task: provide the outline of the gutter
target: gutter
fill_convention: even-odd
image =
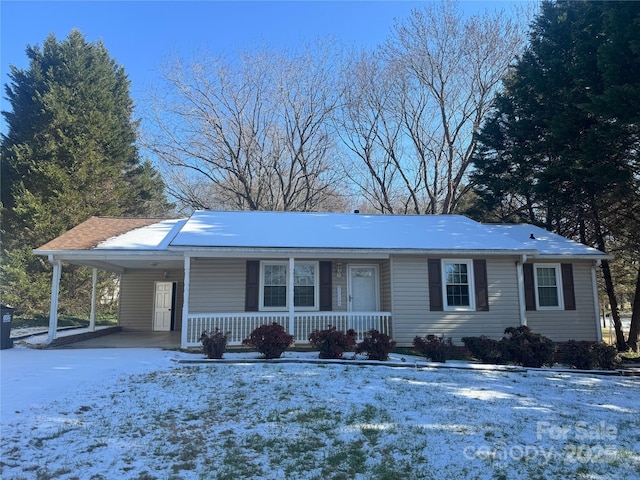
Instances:
[[[69,258],[82,258],[96,260],[132,259],[130,257],[162,257],[174,260],[181,260],[185,257],[177,252],[169,252],[166,250],[108,250],[104,249],[90,250],[41,250],[35,249],[33,253],[40,256],[55,256],[60,259]]]
[[[488,249],[408,249],[407,248],[391,249],[343,248],[279,247],[227,247],[207,246],[185,247],[170,246],[168,250],[172,252],[183,252],[202,257],[228,256],[234,254],[250,257],[259,257],[269,253],[277,256],[286,255],[306,255],[318,257],[352,256],[377,256],[404,255],[475,256],[510,256],[533,255],[537,254],[538,250]]]
[[[589,260],[593,261],[610,260],[614,259],[614,256],[605,253],[593,254],[567,254],[560,253],[556,254],[544,254],[536,255],[532,256],[533,259],[540,260],[554,260],[556,261],[560,259],[563,260]]]

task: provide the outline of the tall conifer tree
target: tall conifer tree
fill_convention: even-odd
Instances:
[[[31,254],[31,250],[52,239],[93,215],[119,215],[164,214],[168,209],[163,182],[149,162],[141,163],[136,144],[136,123],[133,119],[133,103],[129,93],[129,81],[122,66],[117,65],[101,42],[89,43],[79,31],[73,30],[65,40],[60,42],[51,34],[41,47],[27,47],[26,52],[30,62],[28,69],[21,70],[11,66],[10,82],[4,89],[13,111],[3,112],[9,130],[2,138],[2,160],[1,181],[3,257],[2,268],[3,302],[12,303],[23,311],[41,311],[46,308],[48,291],[48,267]],[[81,297],[84,283],[74,269],[64,278],[62,287]]]
[[[640,39],[640,2],[545,2],[530,31],[530,45],[505,80],[503,90],[496,100],[495,111],[485,124],[479,136],[479,149],[474,161],[476,190],[490,208],[506,204],[512,208],[503,220],[526,220],[604,250],[611,235],[615,233],[614,223],[621,209],[628,209],[637,197],[640,175],[638,167],[640,88],[636,69],[632,75],[627,65],[638,66]],[[618,349],[626,349],[626,344],[621,328],[613,282],[608,262],[602,261],[602,273],[613,314]]]

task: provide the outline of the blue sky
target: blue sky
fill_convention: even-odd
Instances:
[[[202,47],[213,52],[227,52],[231,54],[244,47],[261,44],[277,47],[290,47],[301,42],[330,37],[348,46],[373,48],[385,40],[396,18],[405,18],[412,9],[421,7],[428,2],[408,1],[197,1],[18,1],[2,0],[0,4],[2,111],[10,108],[4,97],[4,85],[8,83],[9,64],[22,68],[29,68],[25,52],[26,45],[41,45],[51,32],[60,40],[65,39],[73,27],[77,28],[91,41],[101,40],[115,61],[123,66],[131,81],[131,96],[138,104],[147,87],[153,84],[159,76],[157,72],[164,58],[173,54],[189,56]],[[500,4],[500,2],[467,1],[462,3],[465,10],[473,11],[486,7],[488,3]],[[1,130],[5,132],[4,121],[0,121]]]

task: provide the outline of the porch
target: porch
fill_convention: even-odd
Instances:
[[[332,326],[339,330],[345,331],[352,329],[356,331],[356,341],[360,342],[369,330],[374,329],[391,336],[391,312],[295,312],[291,314],[287,312],[271,312],[267,313],[243,312],[244,313],[187,314],[186,327],[183,331],[182,346],[184,348],[200,346],[200,337],[203,331],[211,332],[217,329],[222,332],[229,333],[227,345],[232,346],[239,346],[246,337],[256,328],[262,325],[276,323],[282,326],[289,334],[293,335],[295,344],[300,345],[308,344],[308,336],[315,330],[322,330]]]

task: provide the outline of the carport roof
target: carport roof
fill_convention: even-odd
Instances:
[[[155,218],[137,218],[115,217],[106,217],[92,216],[89,219],[56,238],[38,248],[39,251],[88,250],[95,248],[101,243],[113,237],[117,237],[136,229],[158,223],[163,219]]]

